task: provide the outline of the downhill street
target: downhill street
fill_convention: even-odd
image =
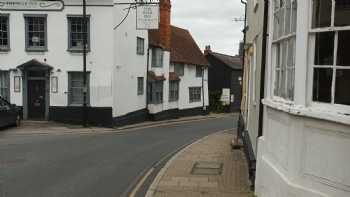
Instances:
[[[235,127],[236,123],[232,115],[215,119],[177,124],[151,128],[146,128],[119,133],[71,134],[53,134],[41,135],[29,134],[7,135],[12,130],[0,131],[0,197],[116,197],[123,196],[135,182],[140,174],[167,155],[181,147],[209,134]]]

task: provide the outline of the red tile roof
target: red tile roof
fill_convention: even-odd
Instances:
[[[181,80],[179,76],[174,72],[170,72],[169,75],[169,80],[172,81],[180,81]]]
[[[209,64],[201,50],[197,44],[188,30],[172,26],[171,25],[171,47],[170,51],[171,55],[170,60],[173,63],[179,63],[195,65],[200,66],[208,66]],[[164,48],[160,41],[159,30],[149,30],[149,44],[152,46]]]

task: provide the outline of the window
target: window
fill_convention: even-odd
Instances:
[[[26,33],[26,50],[29,51],[46,51],[47,49],[47,15],[25,15]]]
[[[169,84],[169,101],[171,102],[178,101],[179,97],[179,81],[170,81]]]
[[[9,72],[7,71],[0,71],[0,96],[4,98],[5,100],[10,101],[10,81]]]
[[[156,81],[154,82],[150,82],[149,85],[149,92],[148,90],[149,96],[148,94],[149,99],[148,99],[150,104],[159,104],[163,103],[163,81]]]
[[[153,48],[152,51],[152,67],[163,67],[163,50],[160,48]]]
[[[0,14],[0,51],[5,51],[9,50],[10,46],[9,41],[9,15]]]
[[[190,87],[189,89],[189,93],[190,103],[195,102],[200,102],[201,100],[201,95],[202,91],[201,87]]]
[[[68,16],[68,28],[69,32],[68,33],[69,41],[68,50],[71,51],[78,51],[78,52],[83,50],[83,45],[85,36],[87,41],[86,45],[86,49],[90,51],[90,19],[91,18],[87,17],[86,26],[84,24],[84,18],[81,16]]]
[[[274,22],[273,33],[273,47],[274,71],[275,72],[274,77],[275,84],[274,85],[274,95],[281,98],[292,101],[294,100],[294,92],[295,70],[295,54],[296,32],[297,10],[297,0],[274,0],[274,13],[273,18]]]
[[[313,101],[321,103],[337,104],[346,105],[350,105],[350,92],[348,88],[350,81],[350,57],[348,53],[350,49],[350,23],[348,19],[350,16],[350,1],[346,0],[313,0],[313,21],[311,33],[311,36],[315,43],[313,49],[314,53],[313,64]]]
[[[83,73],[81,72],[69,72],[69,84],[68,82],[69,88],[68,101],[69,105],[83,105],[84,103],[83,93],[84,93]],[[87,102],[89,105],[89,97],[90,99],[89,92],[89,79],[90,77],[88,72],[87,77],[87,86],[86,84],[87,90]]]
[[[196,77],[202,77],[203,76],[203,72],[204,72],[203,68],[199,66],[196,66]]]
[[[139,37],[137,37],[137,54],[140,55],[144,55],[144,47],[145,49],[144,43],[144,39]]]
[[[184,76],[184,64],[174,64],[174,69],[175,73],[179,76]]]
[[[144,78],[142,77],[138,77],[137,80],[137,94],[139,95],[143,95],[144,93]]]

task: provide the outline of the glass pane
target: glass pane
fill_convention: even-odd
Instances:
[[[331,103],[332,99],[331,93],[332,91],[332,81],[333,69],[316,68],[315,70],[314,68],[314,75],[313,94],[313,100],[315,101],[322,102]]]
[[[321,33],[316,33],[315,53],[315,65],[333,65],[334,47],[334,37],[335,33],[333,32],[323,32]]]
[[[334,25],[337,26],[349,26],[350,24],[350,19],[349,21],[350,15],[350,1],[348,0],[336,0],[335,13],[335,20]]]
[[[314,28],[325,27],[330,27],[331,25],[332,6],[332,0],[314,0],[313,3],[313,23],[312,27]]]
[[[350,66],[350,54],[349,56],[350,48],[350,31],[340,31],[338,34],[338,42],[337,61],[337,65],[340,66]]]
[[[285,17],[285,35],[287,35],[291,33],[291,0],[286,0],[286,4]]]
[[[292,26],[292,30],[290,30],[294,33],[296,32],[297,18],[297,0],[293,0],[292,3],[292,16],[291,20]]]
[[[335,99],[335,103],[338,104],[350,105],[350,93],[349,89],[350,79],[350,70],[337,70],[336,80]]]

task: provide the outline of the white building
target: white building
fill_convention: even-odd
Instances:
[[[350,0],[316,0],[310,1],[298,0],[269,1],[268,40],[265,97],[263,101],[264,109],[263,136],[259,138],[258,147],[256,189],[257,197],[350,197],[350,157],[348,152],[350,148],[350,59],[348,53],[350,49]]]
[[[124,3],[136,3],[132,0],[87,0],[88,27],[83,29],[82,6],[82,0],[49,1],[21,0],[0,0],[0,94],[12,103],[22,107],[23,119],[48,120],[75,123],[80,123],[82,119],[83,89],[83,70],[82,39],[86,34],[88,41],[87,65],[88,75],[88,119],[90,124],[107,126],[120,125],[147,119],[148,115],[146,94],[148,31],[136,29],[136,9],[132,8],[128,9],[130,5]],[[164,96],[167,96],[168,86],[164,86]]]

